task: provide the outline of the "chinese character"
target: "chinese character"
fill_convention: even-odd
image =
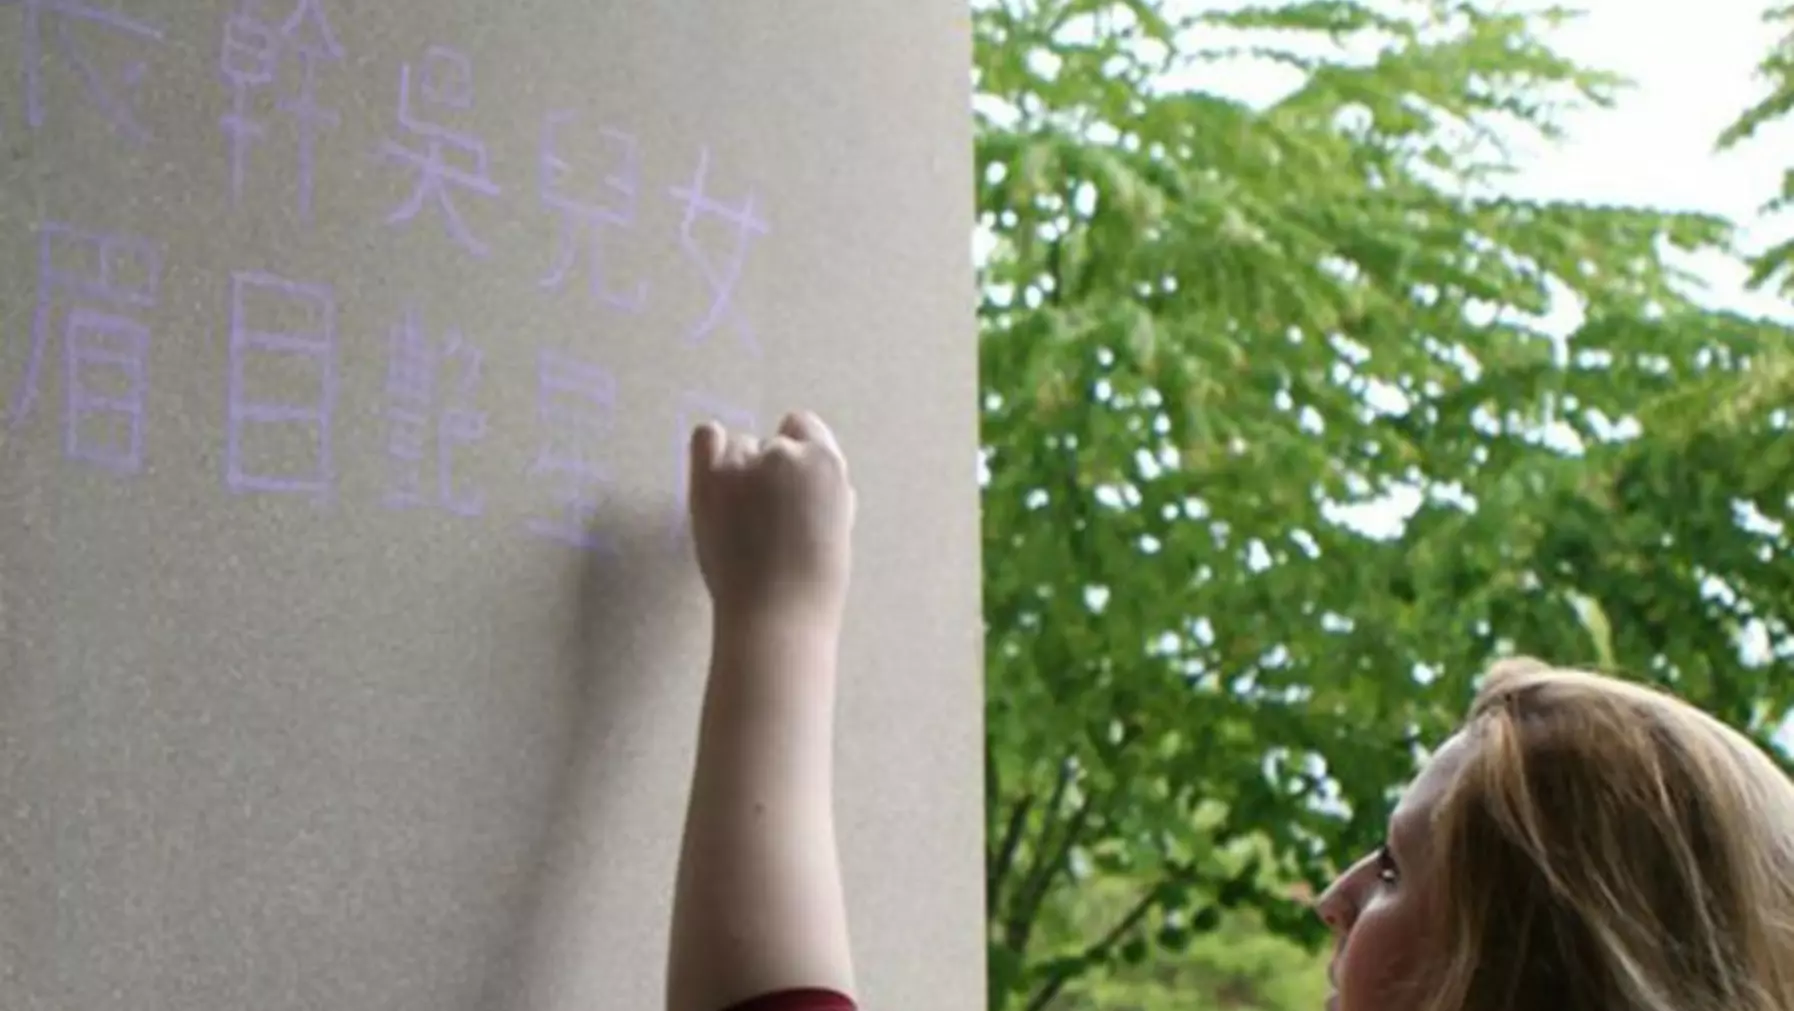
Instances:
[[[341,62],[346,55],[333,33],[320,0],[299,0],[279,27],[261,18],[263,0],[238,0],[238,7],[226,18],[220,52],[220,73],[232,92],[232,109],[219,122],[229,143],[233,203],[241,201],[247,159],[251,147],[266,134],[266,127],[251,118],[251,105],[255,91],[275,83],[282,58],[289,55],[296,61],[299,73],[297,82],[279,98],[279,108],[292,118],[296,134],[298,166],[297,201],[302,220],[309,223],[312,215],[315,149],[319,133],[339,122],[336,113],[317,104],[318,68],[324,62]]]
[[[334,296],[327,287],[296,283],[263,273],[233,273],[228,376],[226,486],[235,493],[278,493],[328,497],[334,482],[332,427],[338,385]],[[277,473],[272,459],[263,467],[245,461],[247,437],[269,439],[295,427],[309,430],[309,465],[294,473]],[[311,370],[308,400],[294,402],[279,398],[274,392],[250,390],[250,369],[272,371],[284,364]]]
[[[156,305],[162,273],[158,247],[140,238],[89,232],[61,223],[47,223],[40,228],[38,292],[26,369],[12,402],[9,421],[13,427],[24,421],[34,407],[53,328],[54,296],[59,292],[77,301],[64,320],[64,450],[67,457],[120,473],[136,473],[142,467],[150,328],[137,317]],[[122,438],[104,439],[101,435],[122,425]],[[104,381],[109,371],[115,381]]]
[[[584,550],[609,552],[615,547],[610,539],[593,530],[602,488],[610,481],[609,471],[594,459],[596,447],[609,437],[614,427],[618,389],[615,378],[607,371],[546,348],[538,353],[538,418],[547,433],[531,469],[531,477],[556,479],[559,510],[556,518],[534,520],[529,526],[535,533]]]
[[[27,123],[34,129],[42,127],[45,117],[43,72],[49,61],[44,51],[45,20],[53,24],[55,49],[81,79],[89,99],[98,106],[114,130],[140,145],[148,140],[149,132],[136,120],[133,104],[147,65],[140,61],[128,64],[119,76],[120,89],[107,82],[91,57],[75,43],[72,23],[95,24],[118,34],[157,42],[162,40],[162,31],[132,19],[119,12],[96,7],[83,0],[0,0],[0,6],[20,4],[23,16],[22,53],[25,82]]]
[[[543,288],[561,288],[574,265],[583,236],[589,249],[588,277],[591,290],[601,302],[627,312],[641,312],[647,298],[647,282],[640,280],[628,291],[613,290],[607,283],[604,237],[606,229],[632,229],[636,216],[640,154],[634,137],[612,129],[601,129],[598,133],[618,150],[617,170],[603,178],[603,187],[613,197],[610,201],[574,196],[563,189],[563,180],[573,169],[560,155],[557,142],[560,129],[574,118],[573,112],[558,112],[548,115],[541,140],[539,190],[541,202],[559,217],[556,259],[549,275],[542,282]]]
[[[471,111],[475,99],[471,64],[464,54],[442,47],[432,47],[427,51],[416,96],[413,91],[413,66],[408,63],[401,67],[398,115],[400,125],[426,143],[422,152],[389,140],[382,147],[389,160],[401,162],[416,170],[417,175],[410,197],[387,217],[388,225],[410,222],[428,201],[436,202],[452,238],[475,256],[484,257],[488,250],[469,232],[451,196],[449,184],[492,198],[502,191],[489,177],[487,152],[484,143],[476,137],[419,118],[413,101],[443,110]],[[451,153],[463,154],[473,163],[469,169],[450,164]]]
[[[81,308],[70,315],[65,340],[65,456],[120,473],[134,473],[142,469],[144,409],[147,391],[148,328],[134,320]],[[122,446],[99,444],[87,435],[88,422],[109,417],[119,419],[126,428]],[[114,370],[122,380],[122,390],[112,395],[87,385],[106,370]]]
[[[700,268],[709,289],[711,304],[707,314],[690,332],[688,339],[694,343],[707,339],[733,311],[733,301],[752,239],[767,234],[769,225],[758,216],[755,196],[751,191],[739,207],[732,207],[706,194],[706,185],[710,161],[709,148],[701,148],[694,180],[689,187],[673,187],[670,192],[685,204],[680,240],[682,251]],[[705,218],[719,218],[735,232],[732,255],[715,258],[697,239],[694,229]],[[759,350],[753,331],[746,321],[737,317],[735,322],[740,338],[756,355]]]
[[[393,508],[412,508],[427,504],[423,488],[423,468],[432,428],[435,436],[436,488],[433,504],[453,514],[470,517],[483,513],[483,497],[454,489],[453,462],[456,450],[485,437],[487,426],[486,415],[467,406],[474,399],[483,364],[483,354],[456,332],[449,333],[440,349],[424,332],[414,312],[407,312],[403,321],[392,329],[385,389],[388,402],[388,454],[395,466],[395,486],[386,499]],[[438,409],[437,377],[445,364],[459,363],[458,380],[450,393],[456,406]]]
[[[758,420],[755,412],[699,393],[687,392],[680,395],[677,408],[674,458],[677,462],[675,508],[671,524],[671,537],[676,542],[682,540],[688,530],[690,499],[690,439],[696,426],[707,421],[715,421],[734,431],[754,432],[758,430]]]

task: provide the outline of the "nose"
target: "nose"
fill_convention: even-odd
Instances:
[[[1317,916],[1335,935],[1342,935],[1349,931],[1356,917],[1357,905],[1350,893],[1350,872],[1337,879],[1314,901],[1313,908]]]

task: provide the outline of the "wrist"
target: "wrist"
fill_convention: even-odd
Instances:
[[[832,656],[838,643],[842,622],[842,607],[825,600],[794,595],[785,597],[774,594],[762,594],[750,599],[724,599],[716,601],[713,611],[713,629],[718,645],[826,650]]]
[[[839,642],[839,618],[808,608],[762,606],[749,608],[718,608],[714,617],[712,672],[709,693],[744,720],[763,715],[778,722],[828,720],[832,714]]]

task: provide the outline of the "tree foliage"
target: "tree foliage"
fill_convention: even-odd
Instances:
[[[1741,146],[1753,140],[1767,126],[1794,118],[1794,4],[1783,1],[1766,10],[1763,21],[1772,34],[1772,44],[1757,69],[1769,87],[1763,98],[1744,112],[1721,136],[1719,145],[1722,150]],[[1753,258],[1751,284],[1775,289],[1794,295],[1794,236],[1760,252]],[[1762,212],[1771,215],[1794,210],[1794,163],[1784,171],[1781,188],[1763,205]]]
[[[1120,962],[1077,988],[1070,988],[1054,1001],[1055,1011],[1314,1011],[1323,1007],[1329,988],[1325,970],[1326,956],[1266,930],[1258,910],[1247,908],[1221,914],[1202,930],[1185,932],[1154,944],[1144,937],[1130,941]],[[1081,888],[1074,909],[1088,929],[1098,929],[1122,913],[1132,897],[1129,881],[1100,877]]]
[[[1448,733],[1486,661],[1511,650],[1625,670],[1667,684],[1766,740],[1794,694],[1788,657],[1794,571],[1779,565],[1794,476],[1794,440],[1778,439],[1793,378],[1785,329],[1702,307],[1670,254],[1731,247],[1732,226],[1709,216],[1505,197],[1505,139],[1526,131],[1550,137],[1566,109],[1610,102],[1620,81],[1561,59],[1539,37],[1557,11],[1525,16],[1469,3],[1314,0],[1177,15],[1149,0],[1012,0],[977,6],[978,199],[986,244],[980,313],[984,397],[990,945],[993,1008],[1072,1007],[1074,990],[1219,926],[1241,908],[1282,936],[1312,940],[1316,926],[1290,888],[1321,885],[1344,857],[1373,840],[1420,747]],[[1297,86],[1263,106],[1171,82],[1247,57],[1291,68]],[[1101,924],[1086,915],[1095,883],[1132,889]],[[1393,498],[1407,509],[1398,530],[1366,529],[1365,509]],[[1545,322],[1566,300],[1581,312],[1567,340]]]

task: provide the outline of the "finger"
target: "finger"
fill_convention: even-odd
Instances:
[[[705,421],[693,430],[689,443],[690,465],[694,473],[715,469],[720,460],[728,439],[726,431],[715,421]]]
[[[816,446],[823,449],[837,460],[844,470],[846,466],[846,459],[832,430],[818,415],[810,411],[795,411],[786,415],[780,426],[780,434],[797,442]]]
[[[707,421],[694,428],[689,441],[689,466],[687,484],[687,510],[695,518],[710,498],[712,477],[720,465],[728,442],[727,431],[715,421]]]
[[[813,411],[794,411],[785,415],[779,427],[779,434],[797,441],[815,443],[838,450],[834,436],[828,427]]]

